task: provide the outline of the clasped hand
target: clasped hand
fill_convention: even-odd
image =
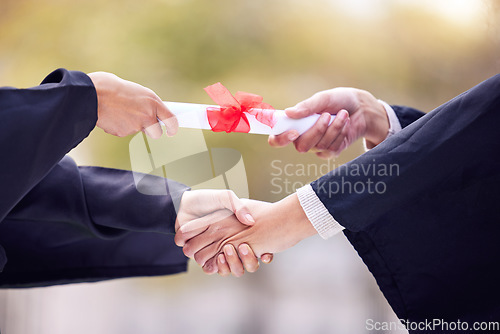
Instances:
[[[218,273],[224,276],[231,273],[235,276],[242,276],[245,268],[249,273],[257,270],[259,266],[258,257],[265,263],[270,263],[274,253],[279,252],[291,247],[306,237],[316,234],[316,230],[312,227],[299,204],[297,196],[293,194],[278,202],[274,203],[240,199],[231,191],[225,190],[198,190],[185,192],[182,198],[176,223],[176,232],[175,241],[177,245],[182,247],[185,255],[195,260],[203,269],[208,274]]]

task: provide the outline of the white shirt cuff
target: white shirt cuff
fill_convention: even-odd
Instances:
[[[388,133],[385,139],[386,139],[392,136],[402,130],[402,128],[398,118],[395,112],[391,106],[384,101],[380,100],[378,100],[383,106],[385,110],[388,117],[389,123],[389,128]],[[366,141],[363,137],[363,142],[365,150],[366,151],[374,147],[368,147]]]
[[[340,232],[345,229],[332,216],[318,197],[312,188],[310,184],[308,184],[296,190],[299,201],[307,217],[320,236],[324,239],[327,239]]]

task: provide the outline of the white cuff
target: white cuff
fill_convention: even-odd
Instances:
[[[385,139],[386,139],[397,133],[402,130],[402,128],[398,118],[392,107],[384,101],[380,100],[377,101],[382,104],[385,110],[388,117],[389,123],[389,128],[388,133]],[[363,143],[365,151],[367,151],[371,148],[368,148],[366,141],[367,140],[363,138]]]
[[[340,232],[344,229],[332,216],[318,197],[310,185],[310,183],[296,190],[299,201],[307,217],[320,236],[324,239],[327,239]]]
[[[385,102],[381,100],[378,100],[384,107],[386,111],[389,121],[389,125],[390,125],[388,133],[386,139],[397,133],[402,130],[402,128],[398,118],[395,112],[391,106]]]

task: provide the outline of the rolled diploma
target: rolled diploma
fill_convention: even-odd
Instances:
[[[292,119],[287,116],[284,110],[263,110],[272,114],[276,122],[273,128],[270,127],[258,121],[254,115],[246,113],[250,126],[250,134],[278,135],[288,130],[295,130],[302,134],[312,127],[321,115],[316,114],[299,119]],[[167,107],[176,117],[180,127],[211,130],[207,115],[207,108],[212,107],[218,108],[221,106],[213,105],[174,102],[163,102]],[[332,115],[329,124],[330,124],[336,116]]]

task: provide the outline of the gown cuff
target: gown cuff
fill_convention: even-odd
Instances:
[[[339,224],[329,212],[313,190],[310,184],[308,184],[296,190],[297,191],[298,199],[307,217],[320,236],[324,239],[327,239],[342,231],[345,228]]]

